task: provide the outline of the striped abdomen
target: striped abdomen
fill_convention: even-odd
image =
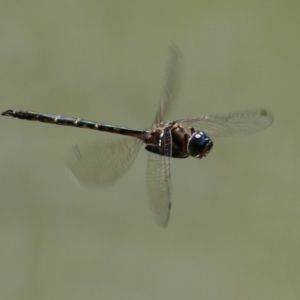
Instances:
[[[30,111],[14,110],[8,110],[4,112],[1,115],[15,117],[21,119],[33,121],[39,121],[45,123],[77,127],[81,128],[85,128],[108,132],[118,134],[126,135],[138,138],[144,140],[148,137],[148,131],[142,130],[129,129],[129,128],[102,123],[97,122],[83,119],[51,114],[46,113],[42,113]]]

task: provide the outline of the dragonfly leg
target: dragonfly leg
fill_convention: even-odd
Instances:
[[[152,145],[148,145],[144,148],[148,151],[159,155],[163,155],[161,150],[158,146]]]
[[[148,145],[144,148],[148,151],[159,155],[164,155],[159,147],[154,145]],[[178,151],[172,151],[172,157],[175,158],[186,158],[189,156],[185,153],[187,152],[183,153],[182,152],[178,153]]]

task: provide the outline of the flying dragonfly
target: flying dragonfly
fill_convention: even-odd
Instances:
[[[157,112],[152,127],[144,130],[127,128],[84,119],[24,110],[7,110],[2,113],[3,116],[9,116],[21,119],[46,123],[84,128],[118,134],[126,137],[105,142],[91,142],[81,146],[77,145],[66,156],[66,165],[80,182],[85,185],[107,186],[113,183],[132,166],[143,143],[148,152],[147,179],[149,204],[156,222],[162,227],[167,227],[169,219],[171,207],[171,158],[186,158],[190,156],[199,159],[204,158],[212,150],[214,138],[229,136],[239,136],[253,133],[261,130],[271,125],[273,121],[273,115],[266,109],[255,109],[238,111],[225,114],[213,114],[201,115],[197,117],[180,119],[175,121],[164,121],[164,117],[169,110],[176,97],[179,78],[180,61],[181,53],[175,46],[170,46],[169,54],[162,94]]]

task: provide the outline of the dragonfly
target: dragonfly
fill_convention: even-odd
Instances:
[[[181,53],[175,45],[169,47],[169,54],[161,99],[152,126],[144,130],[133,129],[84,119],[25,110],[6,110],[1,115],[27,120],[59,125],[90,129],[122,135],[125,137],[108,141],[96,141],[81,145],[76,145],[66,156],[65,161],[67,166],[81,184],[102,187],[111,185],[132,166],[143,143],[148,152],[147,175],[147,181],[149,204],[156,223],[163,228],[167,227],[169,219],[172,201],[171,186],[171,158],[186,158],[190,156],[199,159],[206,157],[213,147],[214,138],[229,136],[239,136],[253,133],[264,129],[273,123],[273,114],[266,109],[254,109],[238,111],[225,114],[205,114],[197,117],[180,119],[175,121],[163,121],[169,111],[177,96],[179,77],[181,66]]]

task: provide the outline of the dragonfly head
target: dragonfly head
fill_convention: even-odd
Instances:
[[[192,134],[189,140],[187,146],[188,152],[190,156],[195,157],[200,159],[204,157],[209,153],[213,146],[213,143],[209,136],[204,132],[202,131],[195,131],[192,127],[191,130]]]

